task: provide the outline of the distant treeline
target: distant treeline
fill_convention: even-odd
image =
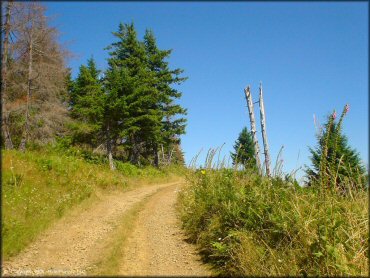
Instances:
[[[118,31],[113,33],[116,40],[106,48],[109,52],[108,66],[105,71],[99,70],[93,58],[89,58],[86,65],[82,65],[75,81],[71,77],[71,70],[66,67],[65,60],[71,55],[57,42],[58,34],[56,29],[49,26],[43,5],[33,2],[10,2],[2,5],[3,20],[2,79],[2,146],[8,149],[17,148],[24,150],[31,146],[38,146],[57,141],[67,146],[76,145],[87,150],[107,154],[112,170],[114,167],[113,158],[141,165],[151,164],[155,165],[175,163],[184,163],[183,154],[180,145],[180,135],[185,133],[186,110],[175,101],[181,97],[181,93],[172,86],[181,83],[187,79],[181,76],[182,69],[170,69],[168,59],[172,51],[159,49],[152,31],[146,30],[143,40],[138,40],[134,24],[119,24]]]

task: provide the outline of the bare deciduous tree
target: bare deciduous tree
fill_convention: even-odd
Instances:
[[[56,134],[64,132],[63,126],[68,117],[66,101],[67,94],[66,87],[66,77],[67,71],[64,62],[69,53],[63,50],[57,41],[58,31],[48,25],[48,19],[45,15],[45,9],[40,3],[33,2],[14,2],[11,15],[9,17],[10,34],[14,38],[9,43],[8,67],[4,78],[6,86],[6,94],[2,94],[6,100],[3,111],[7,112],[6,116],[9,138],[13,138],[13,144],[19,144],[19,150],[25,150],[28,141],[43,144],[53,140]],[[2,132],[5,134],[5,127]]]
[[[13,1],[7,2],[5,18],[4,27],[4,33],[2,58],[1,62],[2,66],[1,77],[1,91],[2,113],[2,131],[4,143],[6,149],[12,149],[13,145],[10,134],[8,124],[8,114],[6,110],[7,78],[8,69],[7,64],[8,64],[9,48],[10,33],[11,29],[11,24],[10,20],[12,11]]]

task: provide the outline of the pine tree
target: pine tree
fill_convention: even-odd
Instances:
[[[324,186],[337,186],[341,187],[341,183],[346,180],[348,180],[355,183],[357,187],[364,187],[366,183],[366,170],[360,158],[359,154],[355,149],[351,148],[348,142],[348,138],[342,133],[341,126],[344,117],[348,110],[348,106],[346,106],[337,124],[335,121],[336,113],[329,115],[321,133],[317,135],[317,146],[314,148],[308,147],[311,154],[310,160],[311,158],[312,167],[306,167],[305,171],[308,180],[307,184],[310,186],[320,184],[320,180]]]
[[[72,116],[80,122],[75,127],[76,142],[80,141],[95,146],[101,143],[101,139],[105,140],[108,153],[110,158],[119,146],[122,155],[122,146],[129,161],[134,164],[147,164],[151,163],[158,166],[158,152],[159,146],[166,146],[168,153],[171,147],[172,155],[168,154],[168,158],[172,157],[176,148],[176,161],[182,163],[183,159],[178,136],[184,133],[185,125],[185,120],[177,115],[185,114],[186,110],[173,102],[182,95],[170,86],[175,83],[181,83],[185,78],[178,77],[182,70],[170,70],[165,60],[171,52],[159,50],[153,34],[148,31],[145,36],[143,42],[139,41],[133,23],[130,24],[120,24],[117,32],[112,33],[118,40],[107,47],[109,51],[108,68],[104,73],[104,77],[99,79],[100,71],[96,69],[95,62],[91,58],[86,66],[81,66],[79,74],[75,81],[66,80],[71,95],[69,101]]]
[[[161,125],[161,114],[157,107],[158,99],[158,91],[154,85],[155,81],[154,73],[147,67],[147,59],[144,44],[138,41],[136,31],[133,23],[129,24],[120,24],[118,32],[113,33],[118,40],[117,42],[113,43],[108,47],[110,56],[108,61],[109,65],[109,71],[115,70],[125,72],[125,92],[124,97],[127,110],[126,118],[124,120],[123,129],[121,134],[125,137],[125,145],[129,152],[130,161],[135,164],[142,163],[147,163],[149,155],[147,151],[147,146],[159,140],[160,129]]]
[[[253,168],[253,169],[257,167],[256,162],[253,141],[251,134],[246,127],[244,127],[239,135],[237,140],[235,141],[234,148],[234,153],[231,153],[231,157],[233,162],[233,165],[242,165],[246,168]]]
[[[95,61],[92,58],[88,60],[87,66],[82,65],[77,78],[69,87],[71,91],[70,102],[72,117],[78,120],[74,127],[75,132],[74,137],[75,143],[83,143],[88,144],[93,147],[104,145],[106,149],[111,170],[115,170],[115,166],[113,161],[114,153],[118,140],[122,134],[123,120],[127,114],[126,110],[123,90],[126,79],[124,73],[115,67],[106,72],[104,79],[100,78],[101,71],[97,69]]]
[[[106,97],[103,91],[102,83],[99,79],[100,72],[96,67],[94,59],[90,58],[87,63],[87,66],[83,65],[80,66],[78,75],[75,81],[70,86],[70,97],[71,115],[74,119],[78,120],[75,125],[72,126],[74,130],[74,143],[83,143],[91,145],[93,147],[100,143],[100,139],[104,130],[104,117]]]
[[[171,161],[171,163],[179,165],[183,165],[184,167],[185,163],[184,154],[181,148],[180,144],[175,144],[174,146],[173,153],[173,157]]]
[[[128,83],[128,74],[126,69],[113,65],[106,71],[103,83],[106,96],[106,104],[104,118],[106,144],[108,152],[113,154],[118,146],[123,144],[127,139],[129,135],[128,122],[129,124],[129,117],[127,105],[127,99],[129,86]]]
[[[180,151],[180,141],[179,136],[185,133],[186,119],[181,115],[186,115],[186,109],[175,103],[175,100],[180,98],[182,93],[170,86],[174,84],[180,84],[186,80],[186,77],[179,77],[183,70],[179,69],[171,70],[167,61],[172,51],[170,50],[160,50],[157,45],[155,37],[152,31],[146,30],[144,41],[149,69],[155,74],[154,85],[159,94],[157,99],[156,108],[160,111],[161,123],[161,130],[157,137],[157,141],[153,144],[154,156],[158,158],[158,152],[159,144],[163,144],[168,162],[171,158],[174,147]],[[155,164],[159,164],[157,160]]]

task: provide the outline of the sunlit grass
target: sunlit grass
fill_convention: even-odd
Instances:
[[[192,241],[198,244],[205,259],[213,264],[225,275],[295,275],[368,275],[368,192],[364,190],[352,190],[349,195],[339,194],[334,190],[322,190],[318,187],[303,188],[280,175],[270,178],[261,177],[252,171],[240,171],[218,167],[204,167],[203,171],[195,170],[188,175],[188,186],[180,193],[180,212],[184,228]],[[212,165],[212,158],[207,157],[206,165]]]
[[[130,188],[143,185],[169,181],[175,177],[173,169],[165,169],[159,170],[152,167],[138,168],[132,165],[117,162],[117,171],[111,171],[106,163],[92,163],[77,155],[66,154],[54,150],[47,149],[35,151],[28,151],[24,153],[17,151],[3,151],[2,156],[2,211],[3,215],[2,230],[3,255],[5,259],[18,253],[55,220],[61,217],[69,209],[92,195],[98,190],[126,190]],[[177,173],[182,172],[178,169]]]

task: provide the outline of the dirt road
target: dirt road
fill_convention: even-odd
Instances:
[[[56,223],[20,254],[3,263],[3,275],[88,275],[92,269],[96,268],[96,262],[100,261],[109,238],[113,235],[121,220],[133,206],[152,195],[140,213],[133,231],[125,246],[124,256],[119,259],[121,265],[119,274],[148,275],[206,275],[210,273],[200,262],[195,253],[194,247],[184,242],[175,215],[174,205],[176,198],[176,191],[180,183],[172,183],[141,187],[127,192],[100,196],[98,201],[84,208],[78,208]]]
[[[120,269],[119,275],[138,276],[210,276],[211,272],[205,265],[201,263],[199,256],[193,246],[185,242],[186,238],[180,228],[180,224],[175,211],[176,193],[179,189],[179,185],[175,185],[166,188],[149,199],[144,208],[140,213],[135,226],[132,236],[125,245],[124,257]]]

